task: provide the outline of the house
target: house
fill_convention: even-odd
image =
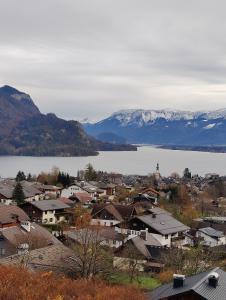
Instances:
[[[47,185],[37,182],[32,184],[34,185],[33,186],[40,190],[41,192],[45,194],[45,196],[57,198],[60,197],[62,188],[52,185]]]
[[[215,230],[222,231],[226,236],[226,217],[207,217],[203,218],[200,218],[193,220],[193,227],[198,230],[198,229],[208,227],[214,228]]]
[[[60,243],[51,233],[44,228],[36,224],[31,222],[27,214],[23,210],[16,206],[12,205],[8,206],[4,205],[0,205],[0,257],[3,257],[18,253],[23,253],[29,249],[34,249],[38,248],[52,244],[56,244]]]
[[[13,194],[14,189],[16,185],[16,181],[14,180],[8,180],[0,182],[0,203],[4,204],[9,205],[14,203]],[[25,195],[25,199],[23,199],[27,202],[38,201],[44,198],[44,193],[34,186],[30,185],[28,182],[24,181],[20,183],[22,184],[24,195]]]
[[[21,266],[25,265],[28,269],[32,271],[52,272],[59,274],[69,275],[73,272],[73,268],[74,262],[69,258],[73,256],[73,251],[62,244],[58,242],[58,244],[51,245],[41,248],[35,249],[30,251],[28,256],[20,254],[14,254],[0,259],[0,265],[15,266]]]
[[[25,265],[30,271],[54,272],[54,273],[68,276],[73,275],[74,261],[70,258],[74,256],[73,255],[73,250],[72,250],[60,243],[56,244],[50,245],[40,248],[29,251],[29,255],[16,254],[5,257],[0,259],[0,265],[8,265],[21,266]]]
[[[142,272],[146,271],[151,272],[160,272],[165,265],[161,262],[161,254],[167,250],[167,248],[163,247],[159,241],[153,236],[144,231],[139,236],[135,236],[127,240],[128,241],[122,245],[124,246],[120,248],[115,252],[114,259],[114,266],[120,269],[126,269],[131,260],[136,260],[136,269]]]
[[[147,188],[146,188],[142,190],[142,194],[146,194],[147,195],[154,200],[154,203],[157,203],[157,201],[160,195],[160,192],[156,191],[154,188],[150,187],[149,187]]]
[[[102,189],[101,189],[97,186],[93,184],[97,182],[90,182],[82,181],[80,182],[76,182],[76,185],[84,192],[88,193],[92,198],[92,200],[97,200],[99,197],[106,196],[106,191]]]
[[[127,238],[127,236],[119,233],[114,229],[116,228],[108,227],[95,228],[90,227],[88,230],[89,231],[88,233],[86,228],[85,230],[82,229],[78,230],[74,229],[70,229],[69,231],[65,231],[64,233],[66,237],[68,242],[73,241],[71,242],[76,242],[81,243],[82,240],[85,240],[85,235],[95,236],[95,238],[97,238],[101,245],[116,249],[120,247],[126,242]]]
[[[126,222],[135,215],[135,208],[132,206],[127,206],[119,204],[115,204],[112,203],[108,204],[96,204],[94,205],[91,213],[92,217],[91,223],[92,225],[109,226],[113,226],[120,223],[125,222]]]
[[[154,204],[157,204],[157,197],[153,196],[155,197],[148,195],[150,194],[144,193],[139,193],[139,194],[133,197],[133,203],[139,203],[143,202],[147,203],[145,202],[152,204],[150,205]]]
[[[130,220],[129,224],[129,228],[133,231],[138,232],[142,230],[146,230],[154,236],[162,245],[162,246],[166,246],[171,247],[171,245],[180,246],[184,245],[186,242],[184,234],[189,230],[189,227],[180,222],[174,218],[172,216],[169,212],[157,207],[153,207],[155,208],[150,209],[148,214],[140,215],[136,216]]]
[[[72,196],[73,196],[73,194],[78,192],[82,192],[82,190],[79,186],[74,184],[75,185],[68,186],[70,187],[64,188],[61,192],[61,197],[65,197],[68,198]]]
[[[30,249],[34,249],[41,248],[46,246],[60,243],[60,241],[53,236],[48,230],[41,226],[35,223],[28,221],[20,221],[17,225],[0,229],[0,257],[3,257],[15,254],[19,254],[23,255]]]
[[[28,215],[32,221],[41,223],[46,224],[56,224],[62,221],[67,221],[69,220],[70,212],[65,209],[70,209],[70,205],[66,204],[59,200],[41,200],[43,201],[39,201],[28,203],[22,204],[21,207]]]
[[[196,233],[196,237],[198,237],[204,239],[200,242],[204,245],[209,247],[213,247],[217,246],[224,245],[226,244],[226,238],[223,232],[215,229],[211,227],[207,227],[205,228],[200,228]]]
[[[226,272],[219,268],[215,268],[215,269],[198,274],[187,278],[183,275],[174,274],[173,282],[161,286],[148,294],[147,295],[147,299],[154,300],[206,300],[204,299],[213,300],[226,300]]]
[[[21,209],[17,206],[15,205],[6,206],[8,205],[0,205],[0,228],[6,228],[15,226],[19,223],[23,221],[29,221],[30,219],[26,213]]]
[[[116,185],[111,183],[99,183],[98,185],[99,189],[104,190],[106,191],[106,195],[109,196],[114,196],[116,191]]]
[[[70,198],[72,200],[76,203],[78,203],[82,205],[87,205],[91,203],[92,199],[92,198],[89,193],[82,191],[84,192],[77,192],[73,194]]]

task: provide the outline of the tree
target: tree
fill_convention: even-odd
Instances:
[[[57,178],[57,182],[61,184],[62,184],[62,185],[64,188],[69,186],[71,181],[70,178],[69,174],[68,173],[60,172],[59,173]]]
[[[91,164],[88,164],[85,171],[84,177],[86,181],[96,181],[98,177],[96,170],[95,170]]]
[[[32,176],[30,172],[27,176],[26,180],[30,182],[35,181],[35,176]]]
[[[18,205],[23,204],[24,202],[25,197],[24,193],[23,188],[20,182],[18,181],[13,191],[13,195],[12,196],[13,200],[15,200]]]
[[[26,177],[23,171],[18,171],[18,172],[16,176],[16,180],[17,182],[26,180]]]
[[[191,179],[191,173],[189,169],[190,168],[185,168],[183,175],[185,179]]]
[[[101,227],[97,226],[91,226],[90,223],[91,217],[89,213],[85,213],[76,217],[76,229],[74,232],[74,236],[73,240],[69,240],[68,245],[74,252],[73,258],[74,264],[73,272],[75,272],[79,278],[92,278],[97,276],[100,277],[105,277],[109,274],[112,267],[112,255],[111,251],[107,248],[103,246],[103,240],[101,236]]]
[[[162,260],[167,270],[171,270],[175,273],[180,273],[189,276],[191,276],[207,270],[211,266],[212,258],[213,258],[211,252],[206,249],[204,249],[200,244],[196,246],[198,247],[194,247],[188,250],[185,250],[177,248],[172,248],[162,255]]]
[[[55,167],[53,167],[50,173],[41,172],[38,176],[37,179],[37,181],[43,183],[43,184],[56,185],[57,183],[58,176],[60,171],[59,172],[59,168]]]
[[[141,266],[140,264],[141,262],[144,258],[142,255],[135,247],[132,243],[128,242],[128,246],[127,244],[126,247],[124,254],[128,262],[127,264],[126,262],[126,269],[130,278],[130,282],[134,282],[133,281],[138,275],[140,273],[139,270]],[[124,265],[125,267],[125,263],[124,261]]]

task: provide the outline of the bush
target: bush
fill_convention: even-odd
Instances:
[[[107,299],[116,300],[127,300],[125,299],[135,300],[139,299],[144,300],[144,297],[141,292],[134,288],[113,285],[109,285],[101,281],[81,280],[74,280],[63,277],[57,277],[50,272],[43,273],[35,272],[37,273],[29,272],[23,268],[10,267],[0,266],[0,299],[9,300],[76,300],[109,300]]]

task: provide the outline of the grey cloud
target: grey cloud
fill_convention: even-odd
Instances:
[[[225,37],[226,21],[225,17],[226,3],[222,0],[215,2],[211,0],[173,0],[169,1],[161,0],[44,0],[37,1],[24,0],[2,0],[0,14],[0,83],[12,85],[31,94],[37,104],[43,112],[54,111],[57,115],[67,118],[84,118],[97,119],[119,109],[134,108],[170,108],[199,110],[226,106],[226,41]]]

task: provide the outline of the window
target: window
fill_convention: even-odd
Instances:
[[[50,218],[49,221],[52,222],[53,222],[53,218]]]
[[[168,235],[165,235],[165,239],[168,239]]]
[[[113,226],[113,222],[110,222],[110,226]]]
[[[1,256],[5,255],[5,249],[4,248],[0,248],[0,254]]]

